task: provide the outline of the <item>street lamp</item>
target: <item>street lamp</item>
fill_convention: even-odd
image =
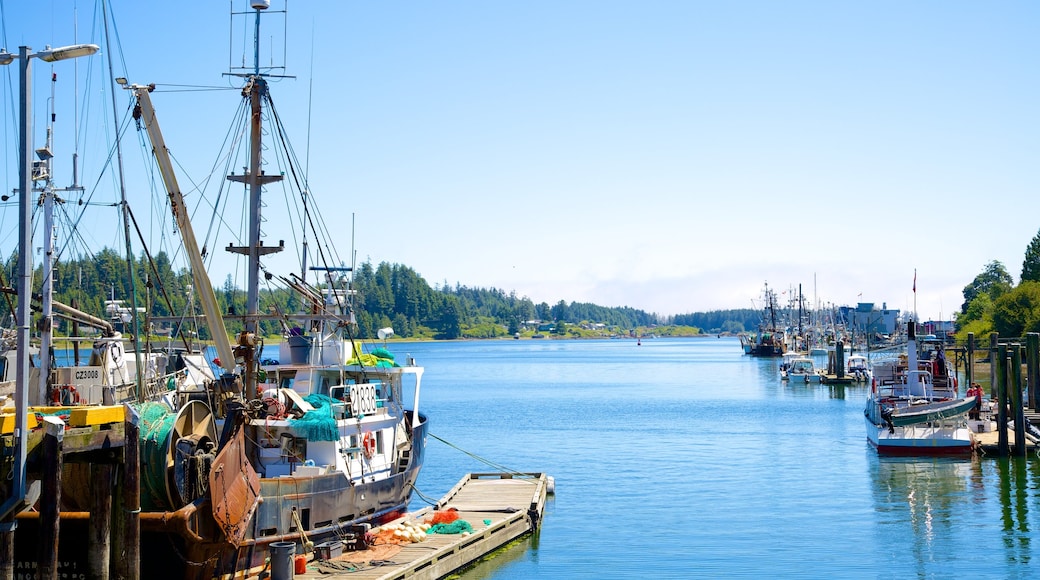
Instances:
[[[13,484],[11,494],[0,507],[0,531],[12,531],[16,522],[12,516],[8,522],[8,516],[20,512],[26,497],[26,477],[27,401],[29,373],[29,354],[32,259],[31,247],[32,243],[31,224],[32,165],[30,154],[32,150],[31,83],[31,58],[39,58],[47,63],[95,54],[100,48],[95,44],[80,44],[52,49],[48,46],[42,51],[31,54],[29,46],[20,46],[18,56],[0,48],[0,65],[8,65],[17,57],[20,62],[20,77],[19,214],[19,239],[17,327],[17,358],[15,392],[15,404],[16,410]]]

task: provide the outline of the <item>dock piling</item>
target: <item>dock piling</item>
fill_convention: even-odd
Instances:
[[[58,578],[58,558],[60,522],[59,511],[61,500],[61,489],[63,458],[62,452],[65,424],[60,418],[46,415],[43,419],[45,434],[43,440],[43,479],[42,502],[40,502],[40,526],[39,579],[44,580],[52,580]]]

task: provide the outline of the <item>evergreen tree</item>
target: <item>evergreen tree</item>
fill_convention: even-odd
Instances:
[[[1021,273],[1020,282],[1029,281],[1040,281],[1040,232],[1033,237],[1026,250]]]

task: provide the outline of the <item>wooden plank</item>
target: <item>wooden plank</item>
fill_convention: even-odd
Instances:
[[[12,413],[0,414],[0,434],[5,435],[10,435],[14,433],[16,419],[16,415]],[[26,417],[27,428],[31,430],[36,428],[39,425],[37,419],[34,413],[28,413]]]
[[[70,407],[70,417],[68,423],[69,427],[83,427],[97,425],[103,425],[113,423],[122,423],[125,419],[124,410],[122,406],[82,406],[80,407]]]

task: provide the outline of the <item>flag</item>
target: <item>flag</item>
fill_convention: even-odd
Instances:
[[[913,287],[913,291],[916,295],[916,267],[914,273]]]

